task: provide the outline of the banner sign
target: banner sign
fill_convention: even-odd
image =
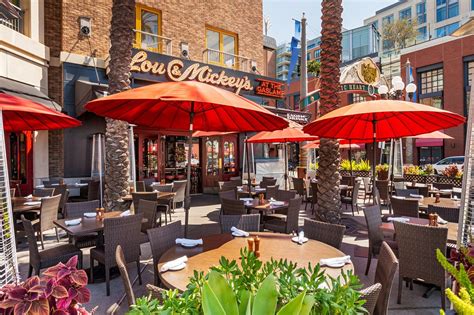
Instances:
[[[374,86],[369,84],[355,83],[346,83],[340,85],[340,90],[341,92],[350,93],[355,93],[364,94],[364,92],[370,96],[375,97],[378,93],[378,88]],[[320,95],[319,90],[316,90],[309,95],[304,99],[300,101],[301,105],[305,99],[307,100],[306,104],[310,104],[320,99]]]

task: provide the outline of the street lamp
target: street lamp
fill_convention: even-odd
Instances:
[[[412,83],[409,83],[406,87],[405,89],[408,94],[409,100],[412,101],[413,99],[414,93],[416,92],[417,88],[416,84]]]
[[[411,83],[406,86],[401,77],[397,76],[393,77],[391,82],[392,87],[390,89],[385,85],[379,86],[378,91],[382,98],[383,99],[390,99],[397,100],[401,99],[404,90],[408,95],[411,100],[417,88],[415,84]]]

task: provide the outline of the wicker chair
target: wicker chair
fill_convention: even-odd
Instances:
[[[305,236],[311,239],[319,241],[339,249],[342,243],[343,238],[346,227],[343,225],[332,224],[314,220],[308,219],[304,219],[304,228]]]
[[[409,189],[395,189],[396,196],[403,197],[411,197],[409,196],[413,194],[417,195],[420,194],[419,189],[417,188],[411,188]]]
[[[298,231],[298,224],[300,208],[302,203],[302,198],[296,198],[289,200],[288,213],[285,220],[279,219],[271,219],[264,222],[264,228],[271,231],[289,234],[293,231]]]
[[[451,190],[455,187],[454,186],[453,184],[445,183],[434,183],[432,184],[434,188],[436,188],[440,190]]]
[[[458,223],[459,221],[459,215],[460,209],[458,208],[454,208],[444,207],[432,205],[428,205],[427,215],[428,214],[433,213],[437,213],[441,218],[450,222]]]
[[[231,190],[220,191],[219,193],[219,196],[220,200],[225,199],[237,200],[236,193],[235,189],[233,189]]]
[[[187,181],[188,180],[184,180],[180,181],[174,181],[172,191],[176,193],[176,194],[173,198],[173,209],[176,209],[176,203],[181,203],[184,207],[185,196]]]
[[[53,196],[55,188],[35,188],[33,191],[33,196],[36,197],[49,197]]]
[[[135,304],[135,297],[132,286],[126,266],[127,264],[126,265],[124,254],[121,246],[119,244],[116,249],[115,254],[116,263],[120,272],[125,291],[125,292],[129,306]]]
[[[172,192],[173,190],[173,185],[172,183],[166,184],[155,183],[151,185],[153,191],[166,192]]]
[[[61,199],[59,207],[59,210],[63,217],[64,217],[65,207],[65,203],[66,205],[69,196],[69,192],[67,188],[67,185],[59,185],[54,188],[54,192],[53,194],[54,196],[59,195],[61,195]]]
[[[276,199],[280,201],[286,201],[288,202],[296,197],[296,191],[292,190],[289,191],[280,189],[277,192],[277,194]]]
[[[18,192],[18,196],[22,197],[21,187],[22,181],[20,180],[10,180],[10,187],[15,188],[16,188],[16,192]]]
[[[361,299],[366,301],[366,302],[363,306],[367,311],[368,315],[376,314],[378,313],[374,313],[375,308],[381,291],[382,291],[382,284],[378,283],[376,283],[360,291],[361,295]]]
[[[83,217],[85,212],[96,212],[96,209],[100,207],[100,203],[98,199],[93,201],[89,201],[66,203],[65,206],[65,218],[69,219],[74,218],[79,218]],[[84,248],[91,247],[96,245],[97,241],[98,233],[90,233],[92,234],[78,235],[80,236],[71,237],[70,239],[75,246],[79,248]]]
[[[265,179],[265,176],[264,178],[259,184],[259,185],[261,188],[265,188],[269,186],[273,186],[276,185],[277,181],[278,180],[273,178],[269,178]]]
[[[396,272],[398,268],[399,262],[395,254],[387,243],[383,242],[381,246],[376,268],[375,275],[374,283],[378,283],[382,284],[382,289],[379,295],[375,308],[375,314],[384,315],[388,313],[388,305],[394,278]]]
[[[445,292],[447,278],[445,271],[436,259],[436,249],[439,249],[442,253],[446,252],[448,228],[440,227],[425,226],[399,222],[393,222],[397,237],[399,260],[399,278],[398,295],[397,304],[401,303],[403,279],[422,279],[426,283],[432,284],[441,288],[441,306],[444,311],[446,309]]]
[[[318,185],[317,182],[310,181],[310,195],[309,200],[311,204],[312,215],[313,213],[314,215],[315,208],[315,204],[317,204],[318,189]]]
[[[59,242],[59,236],[57,228],[52,221],[57,220],[58,216],[58,212],[59,206],[61,199],[61,195],[47,198],[43,198],[41,201],[40,215],[39,219],[33,221],[32,224],[35,230],[40,238],[42,249],[44,250],[43,232],[48,230],[55,229],[57,241]]]
[[[72,257],[78,255],[78,267],[82,269],[82,251],[73,245],[69,244],[59,245],[49,249],[41,251],[38,250],[37,239],[31,221],[27,220],[22,214],[21,220],[22,219],[24,229],[27,237],[29,249],[29,268],[28,277],[31,277],[34,269],[37,275],[40,276],[40,270],[46,268],[53,266],[61,262],[65,263]]]
[[[298,195],[302,198],[302,202],[305,202],[305,211],[307,208],[307,191],[306,191],[304,179],[300,178],[293,177],[292,179],[293,183],[294,190],[296,190],[297,195]]]
[[[141,243],[146,243],[149,241],[147,233],[147,230],[156,227],[157,207],[157,200],[152,201],[150,200],[140,199],[137,207],[135,213],[139,214],[140,212],[146,220],[146,222],[143,222],[141,226]]]
[[[139,201],[142,200],[155,201],[156,203],[158,196],[156,192],[135,192],[137,193],[132,193],[132,201],[135,212],[137,208],[138,210],[139,205]]]
[[[87,200],[89,201],[96,200],[100,200],[100,181],[96,180],[92,180],[94,181],[89,182],[87,194]]]
[[[157,268],[159,260],[164,253],[171,247],[175,246],[175,242],[176,238],[182,237],[183,231],[181,221],[177,221],[164,226],[151,229],[150,228],[147,232],[149,238],[151,250],[153,258],[154,274],[154,281],[155,285],[159,285],[159,279],[158,272]]]
[[[364,204],[366,201],[367,195],[369,198],[369,202],[373,195],[371,185],[371,178],[369,177],[362,177],[364,192]]]
[[[272,186],[267,186],[266,189],[266,198],[268,199],[272,198],[276,199],[278,190],[279,190],[279,185],[276,185]]]
[[[234,178],[230,178],[230,182],[235,186],[233,187],[242,186],[243,184],[243,182],[241,178],[239,177],[232,177]]]
[[[380,198],[389,208],[390,210],[390,200],[389,185],[389,181],[387,180],[376,180],[376,186],[378,190]]]
[[[370,268],[371,262],[372,257],[378,255],[380,251],[382,244],[385,241],[392,249],[397,250],[397,243],[394,241],[388,239],[384,239],[384,235],[380,229],[380,225],[382,224],[380,205],[374,205],[367,207],[363,210],[365,216],[368,232],[369,242],[368,257],[365,275],[367,275]]]
[[[222,199],[221,202],[221,214],[226,215],[240,215],[247,214],[247,211],[243,201],[239,200],[227,199]]]
[[[140,232],[143,215],[141,214],[137,214],[123,217],[109,218],[104,219],[104,246],[92,248],[90,252],[90,280],[93,284],[93,280],[94,260],[105,265],[106,291],[108,297],[110,294],[110,268],[116,266],[115,255],[115,250],[118,245],[120,245],[124,251],[125,260],[126,264],[135,261],[137,265],[137,271],[140,285],[142,283],[140,269]]]
[[[419,194],[425,197],[429,197],[429,190],[427,186],[420,186],[422,187],[418,187]]]
[[[346,209],[347,209],[347,205],[350,205],[351,207],[352,213],[354,216],[354,207],[357,211],[358,214],[359,212],[358,201],[358,197],[360,185],[360,181],[355,181],[355,183],[353,187],[352,196],[342,196],[341,198],[341,202],[346,205]]]
[[[236,227],[245,231],[250,232],[259,232],[260,228],[260,214],[249,214],[247,215],[221,215],[219,219],[221,229],[221,233],[230,233],[232,227]]]
[[[143,181],[137,181],[135,185],[136,185],[136,187],[135,191],[138,192],[144,192],[146,191],[145,182]]]
[[[391,204],[393,212],[393,215],[398,216],[405,216],[418,218],[419,216],[419,204],[418,200],[406,199],[400,199],[395,197],[391,197]]]

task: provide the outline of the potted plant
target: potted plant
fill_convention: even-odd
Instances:
[[[376,171],[378,181],[379,180],[388,180],[389,166],[388,164],[380,164],[376,166]]]

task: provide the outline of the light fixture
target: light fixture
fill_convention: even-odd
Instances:
[[[404,87],[405,89],[405,83],[404,85],[403,81],[397,81],[395,82],[394,82],[393,86],[394,90],[398,92],[403,91]]]
[[[417,86],[413,83],[409,83],[406,87],[406,92],[409,93],[415,93],[417,89]]]
[[[378,90],[379,94],[387,94],[389,89],[388,88],[386,85],[383,85],[379,86]]]
[[[399,76],[394,76],[392,79],[391,84],[392,82],[392,86],[394,86],[396,82],[403,82],[402,78]]]

